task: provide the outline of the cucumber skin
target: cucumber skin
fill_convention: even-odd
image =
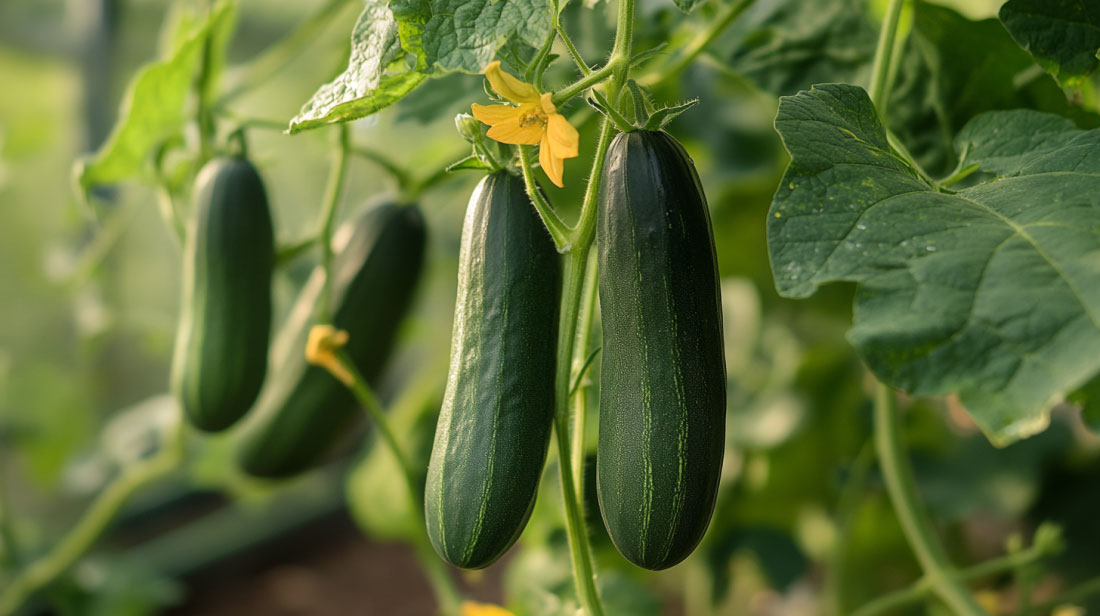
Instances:
[[[363,416],[352,393],[323,368],[308,364],[304,355],[309,331],[314,323],[324,276],[319,266],[305,285],[272,350],[270,379],[248,421],[243,424],[237,454],[239,465],[250,475],[268,478],[287,478],[319,465],[357,435]],[[412,301],[422,268],[427,234],[422,213],[417,207],[384,203],[370,209],[336,233],[331,294],[334,326],[350,333],[346,350],[369,384],[376,384],[394,343],[397,330]]]
[[[560,291],[560,256],[525,192],[523,181],[503,171],[484,178],[471,197],[463,228],[449,376],[429,463],[425,495],[425,509],[428,535],[438,555],[455,566],[470,569],[484,568],[504,554],[517,540],[530,516],[548,449],[554,410],[554,383]]]
[[[616,136],[605,158],[597,230],[603,339],[597,483],[601,513],[613,542],[623,556],[640,567],[657,570],[676,565],[691,553],[704,535],[714,509],[724,450],[726,382],[719,280],[713,236],[706,200],[691,159],[675,139],[660,131],[634,131]]]
[[[172,365],[172,388],[190,422],[201,430],[212,432],[225,430],[245,415],[255,400],[265,379],[272,314],[271,281],[275,262],[274,230],[263,182],[255,168],[244,158],[226,157],[210,161],[198,174],[184,257],[182,310]]]

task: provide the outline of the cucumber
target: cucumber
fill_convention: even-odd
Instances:
[[[198,174],[184,255],[182,311],[176,341],[172,371],[172,389],[191,423],[203,431],[221,431],[235,423],[250,409],[264,382],[272,314],[271,282],[274,265],[274,231],[263,183],[255,168],[244,158],[228,157],[211,160]]]
[[[601,513],[613,542],[623,556],[640,567],[657,570],[677,564],[693,551],[705,532],[713,512],[723,456],[726,379],[724,361],[719,279],[712,231],[706,200],[692,161],[677,140],[661,131],[633,131],[616,136],[605,159],[597,226],[600,300],[603,332],[597,484]]]
[[[523,181],[505,171],[484,178],[471,197],[463,226],[449,376],[429,463],[425,496],[425,511],[429,539],[440,556],[455,566],[471,569],[484,568],[499,558],[517,539],[530,516],[547,452],[554,410],[554,381],[560,289],[560,256],[525,192]]]
[[[252,414],[242,427],[238,453],[239,465],[252,476],[282,478],[296,475],[325,461],[357,435],[363,417],[351,392],[323,368],[308,364],[304,354],[309,331],[314,323],[325,274],[318,267],[299,295],[298,300],[274,344],[271,359],[271,376]],[[368,383],[375,384],[391,351],[399,325],[411,303],[422,267],[426,238],[424,219],[418,207],[385,203],[368,210],[356,220],[343,226],[335,235],[331,294],[333,325],[350,333],[346,350]]]

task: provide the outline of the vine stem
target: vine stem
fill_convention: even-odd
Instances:
[[[19,572],[0,596],[0,616],[9,616],[16,613],[32,596],[70,568],[88,551],[103,534],[124,505],[137,492],[146,486],[170,474],[178,468],[183,458],[184,431],[181,417],[176,417],[173,424],[166,433],[162,449],[152,457],[135,463],[125,468],[96,498],[78,522],[52,550]]]
[[[331,267],[334,254],[331,239],[335,218],[342,191],[350,148],[347,124],[339,124],[331,171],[326,186],[320,228],[318,235],[322,250],[322,264],[325,275],[320,301],[320,322],[331,322]]]
[[[966,587],[962,584],[920,503],[904,446],[893,391],[882,383],[876,383],[874,414],[874,438],[885,485],[903,531],[924,573],[924,579],[934,593],[958,616],[984,616],[984,612]]]
[[[956,578],[966,581],[994,576],[1023,568],[1059,551],[1053,544],[1037,541],[1025,550],[988,560],[957,572]],[[933,589],[927,578],[923,578],[904,589],[876,598],[852,613],[852,616],[874,616],[892,612],[903,607],[915,604],[926,599]]]
[[[426,525],[422,500],[416,496],[422,492],[419,481],[407,454],[401,446],[387,418],[377,397],[347,353],[341,349],[335,353],[342,366],[352,377],[352,382],[346,386],[351,390],[379,431],[385,444],[399,465],[406,484],[412,509],[417,518],[417,528],[422,530],[414,535],[414,551],[426,575],[443,613],[450,616],[456,616],[460,613],[462,598],[443,563],[435,554],[425,533]]]
[[[889,88],[891,59],[894,49],[901,10],[905,0],[890,0],[880,32],[875,54],[870,87],[870,96],[878,111],[880,118],[886,118],[887,95]]]
[[[588,404],[585,389],[578,380],[582,378],[589,361],[588,347],[591,336],[598,289],[598,280],[597,269],[593,263],[594,254],[589,259],[585,272],[579,312],[571,378],[571,414],[573,418],[572,457],[571,463],[579,507],[583,512],[585,497],[585,451]]]
[[[573,457],[570,442],[569,391],[571,383],[571,370],[581,304],[591,242],[575,248],[567,254],[561,308],[555,376],[555,405],[554,434],[559,456],[559,470],[567,533],[572,559],[572,568],[576,590],[584,613],[590,616],[603,616],[603,609],[596,585],[596,576],[589,545],[582,502],[583,485],[576,485],[575,479],[577,472],[572,466]]]

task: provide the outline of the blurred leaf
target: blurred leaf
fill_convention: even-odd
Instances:
[[[778,95],[792,94],[817,83],[832,82],[867,83],[877,38],[877,28],[866,15],[864,0],[818,0],[810,11],[802,0],[779,0],[758,3],[742,17],[744,35],[729,61],[731,66],[766,91]]]
[[[972,118],[985,111],[1026,107],[1070,116],[1087,125],[1095,126],[1100,119],[1069,106],[1063,93],[1054,81],[1040,72],[1030,57],[1020,49],[996,19],[973,21],[950,9],[923,1],[914,3],[914,26],[891,99],[891,126],[918,160],[933,173],[947,173],[956,163],[952,143],[959,130]]]
[[[60,614],[78,616],[148,616],[162,611],[165,607],[178,603],[183,597],[183,589],[175,582],[160,575],[145,563],[119,555],[109,556],[98,555],[81,561],[62,583],[52,587],[49,598],[50,602]]]
[[[782,101],[776,125],[793,159],[774,200],[767,230],[776,286],[783,296],[808,297],[823,283],[840,280],[860,282],[849,339],[880,378],[915,395],[959,393],[962,402],[993,442],[1003,445],[1045,429],[1051,402],[1097,373],[1100,359],[1094,351],[1100,343],[1100,281],[1093,263],[1100,246],[1095,198],[1100,192],[1100,175],[1091,171],[1100,157],[1100,131],[1079,131],[1066,119],[1030,111],[987,113],[973,120],[956,140],[964,164],[977,163],[992,172],[1013,174],[951,194],[936,192],[892,153],[874,108],[863,89],[844,85],[824,85]],[[1063,150],[1031,152],[1036,144],[1074,144]]]
[[[1095,71],[1100,61],[1100,5],[1086,0],[1011,0],[1002,6],[999,15],[1004,25],[1021,46],[1032,54],[1044,69],[1066,86],[1076,87]]]
[[[775,589],[783,592],[806,573],[809,564],[806,556],[788,533],[765,527],[752,527],[742,528],[728,526],[715,529],[715,533],[720,535],[707,542],[706,559],[712,579],[712,604],[719,604],[725,599],[730,587],[730,560],[739,552],[745,551],[751,553]]]
[[[5,443],[25,459],[31,478],[42,484],[54,484],[67,463],[86,442],[93,427],[94,415],[87,396],[88,384],[74,378],[72,370],[60,365],[38,362],[17,365],[13,368],[0,413],[7,425],[9,442]]]
[[[690,13],[698,6],[704,3],[706,0],[674,0],[674,2],[679,9],[685,13]]]
[[[146,159],[158,144],[176,134],[186,122],[184,114],[186,101],[208,37],[214,35],[224,41],[234,15],[234,3],[222,1],[217,4],[206,20],[184,37],[168,56],[145,67],[136,73],[129,86],[114,130],[104,145],[91,158],[78,161],[75,172],[79,186],[85,192],[93,186],[120,181],[139,174]]]
[[[946,453],[930,456],[914,451],[914,468],[921,496],[937,519],[948,521],[958,520],[977,513],[994,514],[1007,519],[1025,514],[1035,501],[1044,469],[1071,444],[1072,436],[1064,424],[1059,423],[1037,436],[1017,442],[1003,449],[996,448],[980,437],[958,439],[953,443],[941,438],[939,442],[952,446]]]

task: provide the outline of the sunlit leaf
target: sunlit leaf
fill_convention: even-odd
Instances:
[[[333,81],[322,86],[303,107],[297,116],[291,120],[289,129],[291,133],[326,124],[341,122],[370,115],[401,99],[424,81],[428,76],[402,66],[391,71],[392,65],[400,65],[406,50],[402,46],[399,24],[393,13],[383,0],[371,0],[359,17],[352,34],[349,67]]]
[[[1084,0],[1011,0],[1002,6],[999,15],[1005,26],[1020,45],[1029,51],[1043,67],[1065,85],[1076,86],[1095,71],[1100,61],[1100,4]]]
[[[993,112],[978,117],[962,130],[955,144],[965,164],[977,164],[997,178],[955,193],[937,192],[891,151],[874,107],[862,89],[834,83],[782,99],[776,125],[793,159],[773,200],[767,231],[776,287],[786,297],[808,297],[823,283],[843,280],[859,282],[850,340],[881,379],[916,395],[958,393],[963,404],[995,444],[1007,443],[1045,428],[1050,406],[1100,369],[1100,228],[1100,130],[1079,131],[1067,120],[1033,111]]]

